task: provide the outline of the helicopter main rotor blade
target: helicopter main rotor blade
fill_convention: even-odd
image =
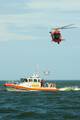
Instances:
[[[75,24],[68,24],[70,25],[63,26],[58,29],[63,29],[67,28],[67,29],[74,25]]]
[[[69,29],[78,28],[76,27],[68,27],[70,28],[64,27],[66,28],[59,28],[62,29]]]
[[[65,26],[52,28],[52,30],[61,29],[69,29],[78,28],[72,25],[75,25],[73,24],[68,24],[70,25],[65,25]]]

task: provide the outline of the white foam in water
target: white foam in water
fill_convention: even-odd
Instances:
[[[60,88],[59,91],[79,91],[80,89],[78,86],[74,86],[76,87],[68,87]]]

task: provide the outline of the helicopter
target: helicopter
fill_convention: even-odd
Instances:
[[[49,33],[51,34],[52,42],[56,42],[56,43],[60,44],[60,42],[64,40],[62,37],[61,31],[59,30],[63,29],[67,29],[76,28],[72,26],[75,24],[70,24],[65,26],[53,28],[52,29]]]

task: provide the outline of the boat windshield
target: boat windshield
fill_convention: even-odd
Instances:
[[[27,79],[25,78],[21,78],[20,81],[23,82],[27,82]]]

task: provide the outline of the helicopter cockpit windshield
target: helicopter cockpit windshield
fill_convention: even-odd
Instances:
[[[60,37],[60,33],[54,33],[53,38],[55,39],[59,39]]]

